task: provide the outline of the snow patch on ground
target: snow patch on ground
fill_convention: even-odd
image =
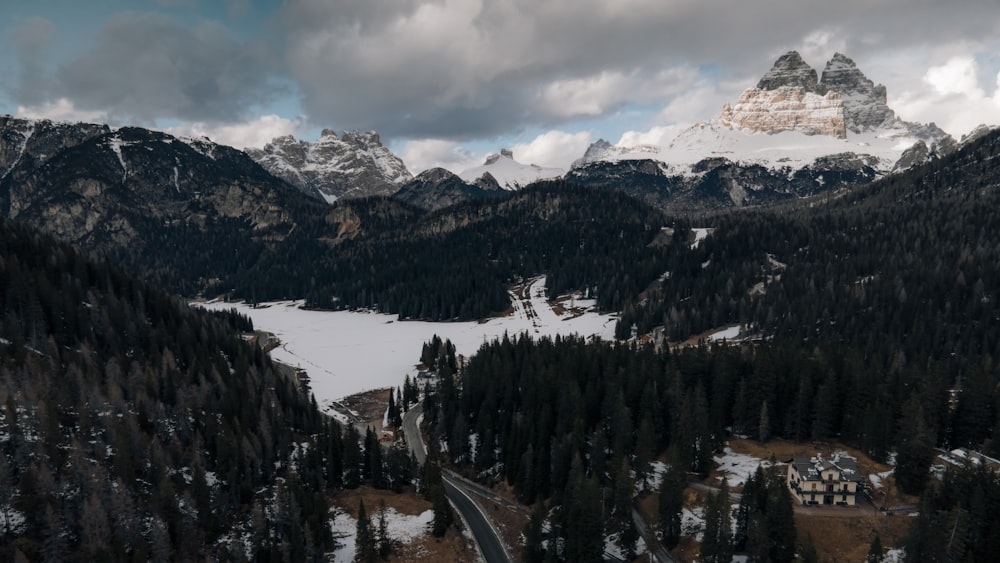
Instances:
[[[227,310],[233,308],[250,317],[257,329],[273,332],[283,343],[270,354],[275,360],[307,370],[314,395],[324,411],[330,402],[358,392],[399,385],[407,374],[414,379],[421,346],[435,334],[452,341],[458,354],[470,356],[486,342],[507,334],[513,336],[525,332],[535,337],[575,334],[613,340],[617,317],[590,311],[575,317],[557,315],[546,301],[545,277],[530,282],[522,297],[512,298],[515,314],[482,322],[449,322],[399,321],[395,315],[347,311],[310,311],[301,309],[302,301],[276,302],[254,308],[248,305],[213,301],[199,305],[212,310]],[[580,306],[583,300],[577,300],[575,305]]]
[[[710,233],[715,230],[712,228],[691,228],[695,235],[695,240],[691,243],[690,247],[692,250],[697,248],[703,240],[705,240]]]
[[[619,540],[619,535],[617,533],[608,535],[604,539],[604,555],[612,557],[620,561],[627,560],[625,551],[621,546]],[[645,554],[648,550],[644,539],[640,536],[636,542],[635,553],[637,557]]]
[[[429,509],[418,515],[408,515],[400,513],[391,507],[387,507],[385,511],[388,532],[391,539],[402,544],[408,544],[426,535],[433,518],[433,512]],[[338,540],[343,546],[334,552],[334,562],[339,563],[349,563],[354,560],[356,553],[356,543],[357,519],[347,514],[339,514],[335,521],[331,523],[331,529]],[[369,516],[372,531],[378,528],[378,512],[376,508]]]
[[[709,342],[725,340],[733,340],[739,336],[741,329],[741,325],[735,325],[709,335],[707,339]]]
[[[665,462],[655,461],[650,464],[649,472],[646,481],[646,490],[655,491],[660,488],[662,482],[663,476],[669,467]],[[637,483],[637,495],[639,492],[641,483]]]
[[[330,524],[332,533],[341,547],[334,552],[334,563],[351,563],[355,560],[356,548],[355,542],[357,527],[357,519],[347,514],[338,514],[336,518]]]
[[[682,508],[681,529],[682,535],[692,537],[700,543],[703,539],[703,533],[705,525],[704,511],[704,507],[697,507],[692,509]]]
[[[734,452],[729,446],[726,446],[722,455],[714,456],[713,459],[718,465],[718,470],[726,475],[726,478],[730,487],[744,484],[755,472],[758,466],[765,468],[772,466],[770,462],[747,454],[742,454]]]
[[[869,479],[871,482],[874,489],[879,489],[883,488],[883,481],[890,476],[893,472],[893,470],[889,470],[881,473],[869,474]]]
[[[896,548],[888,550],[881,560],[881,563],[904,563],[906,556],[905,549],[901,548]]]

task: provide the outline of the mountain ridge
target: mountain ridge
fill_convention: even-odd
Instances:
[[[305,193],[331,203],[341,198],[353,198],[377,195],[391,195],[403,184],[413,179],[402,160],[382,144],[378,133],[371,131],[366,132],[346,131],[340,136],[330,129],[324,129],[318,140],[311,142],[297,139],[289,135],[274,138],[261,149],[249,148],[244,151],[271,173],[297,187]]]

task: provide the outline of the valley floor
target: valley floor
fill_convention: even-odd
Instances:
[[[616,316],[593,312],[594,301],[572,298],[561,299],[553,304],[548,303],[544,277],[538,277],[511,291],[512,313],[480,322],[446,322],[400,321],[397,316],[367,312],[303,310],[301,301],[268,303],[253,307],[244,303],[236,304],[217,301],[199,304],[209,309],[236,309],[253,320],[256,329],[274,333],[282,343],[270,352],[274,359],[306,371],[318,403],[326,411],[331,402],[362,391],[402,385],[405,375],[415,376],[422,344],[437,334],[443,339],[451,339],[459,355],[470,356],[485,342],[508,334],[512,336],[525,332],[535,337],[575,334],[613,340]]]

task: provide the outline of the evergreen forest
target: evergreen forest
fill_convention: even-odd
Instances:
[[[164,561],[210,559],[222,561],[322,561],[338,547],[328,522],[334,517],[325,492],[366,483],[379,488],[399,488],[413,481],[414,466],[406,449],[394,448],[383,454],[373,435],[363,444],[357,428],[345,428],[319,411],[307,388],[240,334],[252,334],[252,322],[237,313],[208,313],[139,280],[108,262],[99,261],[14,224],[0,224],[0,559],[40,561]]]

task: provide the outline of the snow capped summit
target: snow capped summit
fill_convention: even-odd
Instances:
[[[316,142],[300,141],[289,135],[275,138],[262,149],[247,149],[247,153],[268,171],[296,186],[307,193],[320,196],[329,202],[344,197],[363,197],[371,195],[390,195],[412,177],[402,160],[382,145],[378,134],[373,131],[366,132],[346,131],[339,138],[333,130],[324,129]]]
[[[460,173],[459,177],[464,181],[474,183],[488,173],[503,188],[507,190],[517,190],[539,180],[561,177],[565,171],[558,168],[546,168],[533,164],[522,164],[515,161],[511,149],[502,149],[499,154],[490,154],[483,165],[468,169]]]
[[[695,174],[693,166],[704,159],[720,158],[747,165],[761,165],[774,170],[797,170],[814,165],[819,159],[833,155],[849,155],[860,158],[882,175],[900,167],[905,153],[905,167],[955,147],[954,140],[934,124],[917,124],[900,120],[886,102],[886,89],[867,78],[847,56],[837,53],[828,61],[821,77],[794,50],[780,57],[755,86],[744,91],[734,104],[725,104],[718,119],[693,126],[682,132],[666,147],[614,146],[602,140],[590,147],[584,157],[574,163],[574,169],[596,161],[613,162],[632,159],[654,159],[680,174]],[[923,151],[913,149],[923,143]]]

